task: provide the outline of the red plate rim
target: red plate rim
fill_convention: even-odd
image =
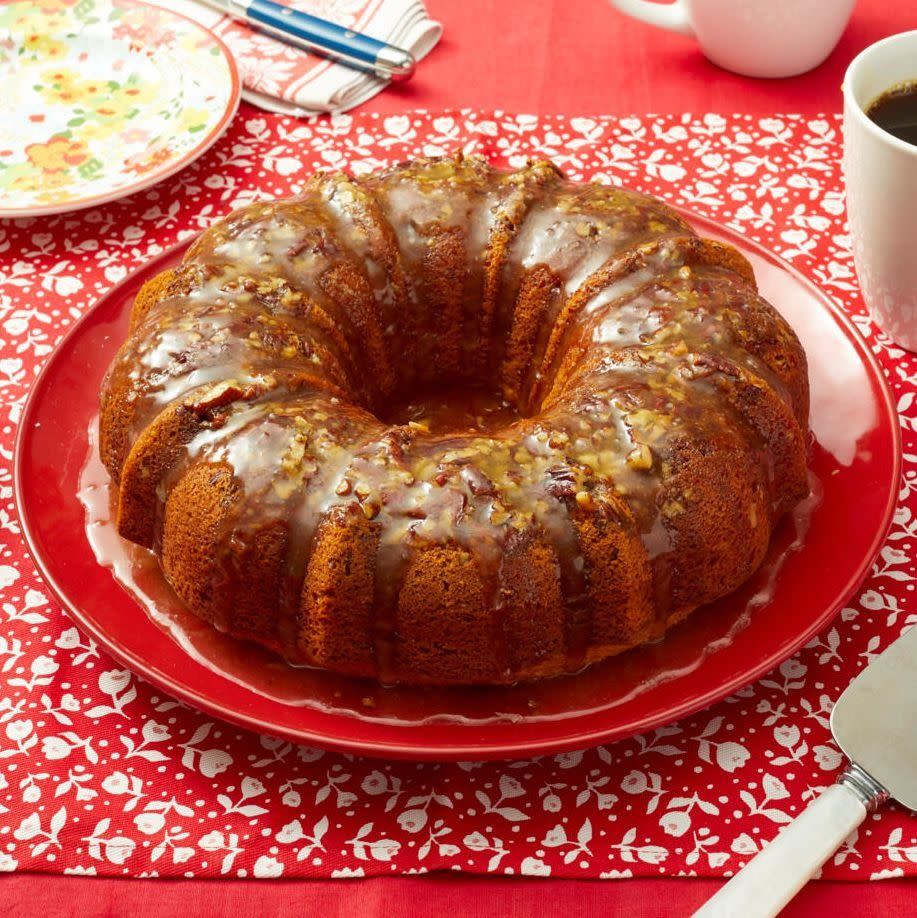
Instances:
[[[742,248],[781,268],[823,305],[850,343],[876,385],[883,411],[876,423],[891,432],[893,463],[881,520],[860,563],[853,570],[835,599],[791,638],[742,671],[667,707],[665,713],[628,720],[620,718],[610,727],[577,728],[578,719],[596,714],[574,715],[555,722],[568,726],[563,735],[491,742],[463,736],[474,731],[474,725],[438,724],[439,729],[456,733],[458,740],[432,744],[411,738],[412,727],[374,723],[373,727],[403,732],[404,737],[383,739],[333,736],[311,728],[293,729],[280,724],[268,723],[241,710],[227,706],[151,666],[142,658],[122,648],[74,601],[56,579],[38,545],[24,493],[22,456],[33,426],[33,418],[53,368],[96,311],[148,266],[142,265],[101,296],[61,339],[35,378],[25,401],[14,445],[14,497],[25,543],[43,580],[71,617],[115,659],[159,688],[197,708],[251,730],[284,737],[298,743],[374,757],[426,761],[517,759],[534,755],[580,749],[628,737],[692,714],[752,683],[793,654],[830,622],[866,577],[886,538],[892,523],[902,465],[902,442],[894,399],[881,366],[850,318],[809,277],[756,241],[739,235],[736,230],[685,208],[675,207],[689,222],[713,225],[726,236],[740,239]],[[187,248],[191,240],[185,240],[156,255],[157,262]],[[345,719],[345,714],[324,715]]]

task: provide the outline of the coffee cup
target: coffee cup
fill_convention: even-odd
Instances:
[[[868,47],[851,62],[843,81],[844,115],[844,168],[846,184],[848,217],[856,268],[863,294],[873,320],[895,343],[917,352],[917,147],[877,126],[866,114],[871,104],[889,89],[917,80],[917,30],[888,37]]]
[[[666,4],[639,0],[611,0],[613,6],[628,15],[648,23],[696,38],[705,56],[720,67],[746,76],[772,78],[794,76],[812,69],[822,63],[835,47],[851,16],[856,0],[676,0]]]

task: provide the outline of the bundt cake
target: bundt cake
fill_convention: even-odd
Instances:
[[[735,249],[697,236],[679,215],[656,199],[621,188],[570,182],[548,161],[500,172],[474,156],[417,160],[368,175],[316,174],[295,199],[246,206],[202,233],[178,266],[149,281],[135,300],[129,335],[109,370],[101,398],[100,449],[117,490],[117,530],[157,554],[166,578],[189,609],[222,631],[269,646],[289,661],[390,682],[492,684],[555,676],[658,637],[693,610],[736,589],[761,563],[777,520],[807,493],[808,384],[804,352],[785,320],[757,294],[751,266]]]

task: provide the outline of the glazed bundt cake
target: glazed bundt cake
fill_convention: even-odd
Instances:
[[[761,564],[777,519],[808,493],[806,462],[808,391],[805,355],[788,323],[757,294],[751,267],[736,250],[698,237],[679,215],[658,200],[620,188],[570,182],[548,161],[507,173],[461,156],[420,160],[368,175],[317,174],[296,199],[247,206],[211,228],[192,244],[180,265],[145,284],[135,303],[128,339],[112,364],[102,394],[99,448],[118,490],[117,527],[125,538],[156,551],[168,581],[189,609],[222,631],[269,646],[291,662],[392,682],[459,684],[507,683],[562,674],[655,638],[698,607],[734,590]]]

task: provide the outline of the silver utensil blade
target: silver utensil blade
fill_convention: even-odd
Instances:
[[[831,728],[835,739],[846,756],[858,765],[887,790],[889,795],[908,808],[917,811],[917,627],[913,627],[870,664],[847,688],[836,703],[830,718]]]

